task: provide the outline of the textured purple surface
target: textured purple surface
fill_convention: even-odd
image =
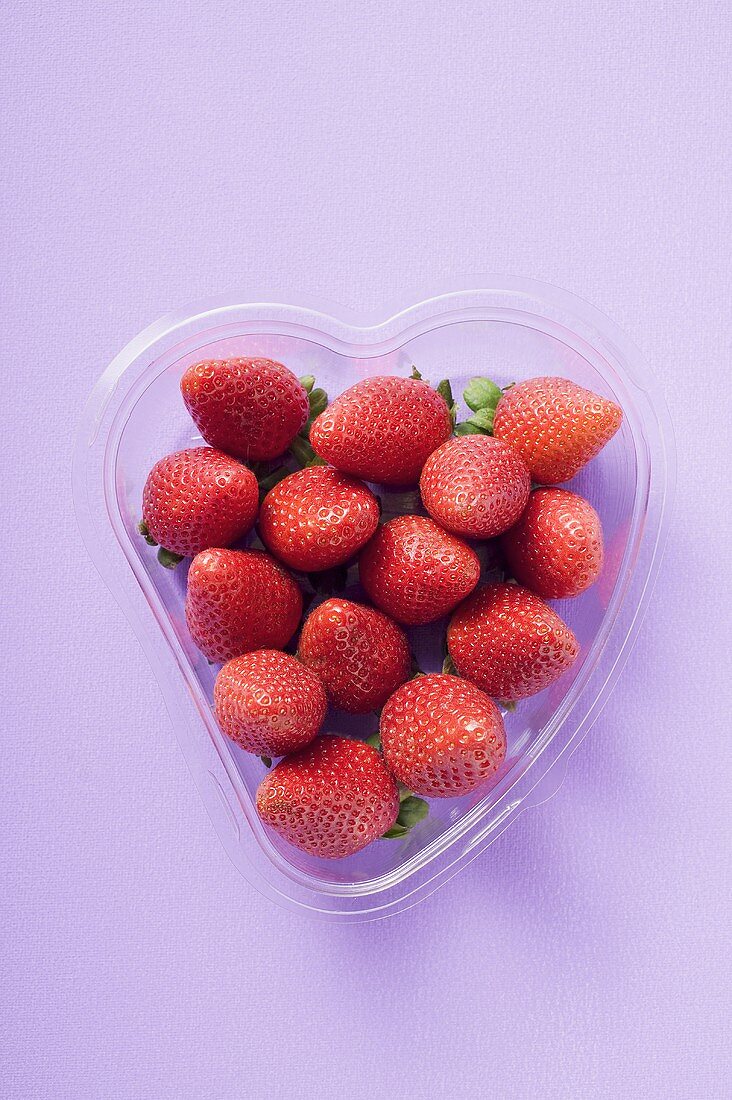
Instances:
[[[724,203],[724,157],[730,143],[723,61],[732,45],[724,4],[636,3],[420,4],[260,4],[132,1],[126,5],[20,3],[3,12],[4,249],[3,310],[5,731],[2,776],[2,1095],[15,1098],[369,1097],[394,1091],[410,1096],[721,1097],[728,1087],[726,984],[729,806],[729,645],[720,644],[730,582],[714,578],[729,559],[729,381],[730,222]],[[627,329],[665,384],[677,429],[680,475],[671,544],[653,605],[623,678],[553,802],[525,816],[460,877],[420,907],[390,921],[364,926],[321,926],[275,909],[242,882],[219,846],[175,742],[159,693],[135,639],[80,548],[70,505],[69,457],[79,406],[111,356],[149,320],[186,302],[236,286],[304,291],[372,310],[410,286],[472,271],[502,270],[547,279],[591,300]]]

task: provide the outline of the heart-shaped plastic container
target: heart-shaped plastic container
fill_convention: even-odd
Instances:
[[[80,424],[73,469],[74,500],[81,532],[94,562],[131,621],[157,675],[183,752],[225,849],[246,879],[283,905],[326,919],[361,920],[381,918],[416,903],[477,856],[520,812],[547,799],[561,784],[567,760],[603,706],[634,640],[656,576],[666,530],[674,469],[673,441],[664,400],[635,348],[603,314],[568,293],[528,280],[490,276],[475,282],[486,289],[465,289],[436,295],[374,324],[330,306],[240,302],[231,298],[166,318],[146,329],[115,358],[94,389]],[[606,563],[600,581],[582,597],[556,605],[581,641],[581,655],[572,670],[553,687],[522,703],[506,719],[509,755],[496,785],[471,797],[431,801],[429,816],[404,839],[378,841],[356,856],[335,862],[303,855],[263,827],[255,811],[255,792],[265,768],[235,746],[219,732],[210,706],[215,673],[189,639],[183,615],[186,563],[172,573],[158,565],[154,551],[137,535],[142,489],[149,467],[163,454],[202,442],[180,399],[179,382],[186,367],[200,358],[259,355],[283,361],[298,375],[313,374],[331,398],[358,379],[374,374],[407,373],[413,363],[432,384],[448,376],[458,397],[472,375],[488,375],[503,385],[539,374],[565,376],[620,403],[625,413],[622,429],[604,450],[572,483],[600,512],[606,539]],[[425,671],[441,667],[444,622],[412,632],[413,645]],[[374,720],[335,716],[327,729],[358,734],[374,732]]]

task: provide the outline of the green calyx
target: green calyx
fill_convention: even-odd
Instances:
[[[411,371],[410,378],[414,380],[423,380],[422,376],[420,372],[413,363]]]
[[[140,534],[150,546],[157,546],[158,544],[154,538],[151,535],[147,526],[144,521],[141,520],[137,525],[137,529]]]
[[[424,671],[422,670],[414,653],[411,653],[410,668],[410,678],[413,679],[417,677],[425,675]]]
[[[326,464],[322,459],[317,456],[308,439],[303,435],[299,435],[295,437],[290,446],[290,450],[298,465],[302,468],[307,468]]]
[[[381,745],[380,734],[378,730],[377,730],[368,737],[364,739],[364,743],[375,749],[377,751],[381,752]]]
[[[457,413],[457,406],[453,396],[451,384],[448,379],[443,379],[436,388],[436,392],[442,396],[446,403],[449,410],[453,429],[455,428]]]
[[[459,675],[453,660],[448,652],[444,660],[442,670],[443,674],[457,676]]]
[[[261,762],[269,769],[272,765],[272,760],[269,756],[261,755],[260,758]]]
[[[309,395],[313,389],[315,382],[315,377],[312,375],[308,375],[298,378],[301,384]]]
[[[309,403],[310,407],[309,422],[310,423],[325,410],[328,404],[328,396],[325,390],[321,388],[317,388],[312,390],[309,395]]]
[[[308,468],[313,466],[326,465],[326,463],[316,455],[309,441],[310,430],[315,419],[328,407],[328,396],[326,391],[321,388],[314,388],[314,376],[306,376],[300,380],[308,392],[309,402],[309,412],[307,422],[290,445],[290,451],[301,468]]]
[[[464,401],[473,414],[467,420],[456,425],[455,434],[459,436],[475,434],[492,434],[496,407],[505,391],[490,379],[483,377],[476,377],[471,380],[463,392]]]
[[[489,379],[484,377],[477,377],[472,379],[464,391],[463,395],[466,405],[474,412],[484,409],[495,409],[502,395],[502,389]]]
[[[508,713],[512,713],[516,710],[517,706],[517,702],[514,700],[497,700],[498,705],[500,709]]]
[[[168,569],[175,569],[179,563],[183,560],[183,555],[179,555],[162,547],[160,547],[157,554],[157,561],[163,566]]]
[[[426,801],[414,795],[404,787],[400,789],[400,807],[396,821],[392,827],[384,833],[382,839],[396,839],[406,836],[411,830],[415,826],[429,814],[429,807]]]
[[[281,466],[258,477],[260,503],[271,489],[277,484],[285,478],[290,475],[291,471],[284,466]]]
[[[455,425],[455,436],[463,436],[475,434],[485,434],[481,428],[468,421],[464,421]]]

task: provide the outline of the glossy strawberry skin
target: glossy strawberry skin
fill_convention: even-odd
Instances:
[[[373,493],[362,483],[329,467],[315,466],[291,474],[272,488],[263,501],[259,519],[259,532],[262,540],[271,552],[291,568],[308,572],[324,570],[346,562],[355,555],[373,534],[379,524],[379,504]]]
[[[253,473],[246,467],[221,451],[206,446],[173,453],[159,460],[149,473],[143,491],[142,516],[149,533],[156,542],[166,549],[183,557],[192,556],[211,546],[227,546],[248,532],[256,520],[258,508],[258,485]]]
[[[221,668],[214,684],[214,710],[221,729],[228,737],[248,752],[273,757],[296,751],[312,741],[322,726],[328,706],[325,692],[318,677],[293,657],[276,650],[257,650],[232,659]]]
[[[468,793],[496,774],[504,760],[506,752],[506,735],[500,710],[489,697],[472,684],[453,675],[429,674],[411,680],[396,691],[387,702],[381,714],[380,734],[384,758],[395,777],[411,791],[425,797],[452,797]]]
[[[234,358],[222,360],[206,360],[188,367],[181,381],[181,391],[186,406],[204,439],[212,445],[249,461],[270,460],[283,454],[307,420],[309,413],[308,394],[294,374],[282,364],[266,358]]]
[[[332,859],[352,855],[383,835],[395,823],[399,809],[399,791],[379,752],[364,743],[335,736],[319,736],[307,747],[285,758],[265,777],[258,789],[256,803],[260,818],[293,845],[312,855]]]
[[[208,659],[215,662],[226,661],[253,650],[284,647],[292,637],[300,622],[303,604],[301,591],[291,575],[275,560],[261,551],[245,550],[209,549],[197,555],[190,566],[185,607],[186,620],[193,640]]]
[[[449,625],[447,637],[448,651],[459,674],[472,682],[489,696],[504,700],[518,700],[532,695],[548,687],[572,665],[580,648],[573,633],[553,610],[539,597],[525,588],[511,584],[492,584],[480,588],[457,609]]]
[[[504,393],[496,408],[493,429],[494,437],[510,445],[522,456],[530,471],[533,481],[540,484],[553,484],[571,479],[598,453],[620,428],[623,414],[618,405],[566,379],[555,377],[539,377],[519,383]]]
[[[533,492],[519,522],[502,537],[501,543],[508,570],[518,582],[545,599],[560,599],[576,596],[592,585],[600,575],[603,563],[603,536],[600,520],[594,508],[583,497],[564,489],[551,487],[538,489]]]
[[[429,454],[450,436],[452,428],[449,409],[443,397],[421,380],[379,376],[362,380],[345,391],[318,416],[311,427],[310,442],[319,456],[344,473],[383,485],[408,486],[414,485]]]
[[[517,521],[527,502],[530,489],[529,473],[522,459],[507,445],[486,435],[470,435],[449,440],[426,460],[420,480],[420,490],[424,506],[434,519],[452,533],[466,537],[485,539],[499,535]]]
[[[379,608],[398,622],[407,625],[419,625],[431,622],[448,613],[471,592],[478,582],[480,571],[480,562],[474,550],[461,540],[444,530],[429,517],[405,515],[393,519],[381,526],[361,554],[359,561],[360,580],[369,597]]]
[[[329,699],[334,706],[351,713],[366,713],[379,709],[393,691],[409,677],[412,663],[407,638],[394,622],[380,612],[343,598],[331,598],[316,607],[305,620],[299,641],[298,658],[320,676]]]

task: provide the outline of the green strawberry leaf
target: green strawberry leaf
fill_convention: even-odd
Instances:
[[[312,375],[307,375],[300,378],[299,380],[301,384],[304,388],[309,395],[314,387],[315,381],[315,377]]]
[[[482,432],[488,434],[492,434],[495,410],[486,408],[480,409],[469,418],[468,423],[476,427]]]
[[[390,829],[382,835],[382,839],[395,839],[404,837],[421,821],[428,815],[429,807],[426,801],[414,795],[400,783],[400,807],[396,821]]]
[[[137,526],[137,529],[140,534],[150,546],[157,546],[158,544],[155,539],[151,536],[148,528],[144,521],[141,520]]]
[[[258,479],[260,500],[260,503],[269,491],[277,484],[285,478],[290,475],[291,471],[283,466],[275,469]]]
[[[309,421],[313,420],[325,410],[328,404],[328,396],[325,390],[321,388],[314,388],[309,395],[309,407],[310,405]]]
[[[272,759],[267,756],[263,755],[259,757],[265,767],[270,768],[272,765]]]
[[[498,700],[498,706],[503,710],[509,713],[511,713],[515,711],[517,707],[517,702],[514,700]]]
[[[452,408],[455,404],[450,381],[448,379],[444,379],[436,386],[436,391],[442,396],[449,408]]]
[[[307,468],[320,465],[327,465],[319,456],[317,456],[308,439],[301,434],[295,437],[290,445],[290,450],[298,465],[302,468]]]
[[[412,366],[410,377],[416,380],[423,380],[421,374],[414,364]]]
[[[157,554],[157,558],[159,563],[166,568],[173,569],[183,560],[183,555],[176,554],[162,547],[160,547]]]
[[[413,652],[411,654],[410,670],[412,679],[418,676],[424,675],[424,673],[420,666]]]
[[[502,389],[489,379],[484,377],[476,377],[471,380],[463,393],[464,400],[470,409],[476,412],[483,409],[495,409],[502,395]]]
[[[442,670],[443,674],[459,676],[453,660],[449,653],[448,653],[444,661]]]
[[[424,800],[414,795],[410,794],[401,801],[396,824],[407,829],[411,829],[428,815],[429,811],[428,803]]]
[[[381,750],[381,742],[379,730],[377,730],[368,737],[364,739],[364,743],[370,746],[380,752]]]
[[[476,434],[485,434],[480,428],[469,421],[459,423],[455,425],[455,436],[462,436]]]

